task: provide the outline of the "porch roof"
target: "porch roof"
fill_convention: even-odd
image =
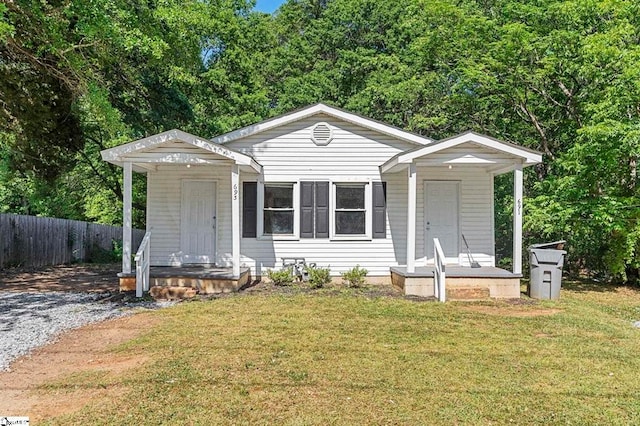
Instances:
[[[380,166],[381,173],[396,172],[404,169],[410,164],[415,162],[427,165],[473,165],[484,168],[489,172],[496,174],[504,173],[513,169],[518,164],[529,166],[542,162],[542,154],[536,151],[470,131],[408,151],[400,153],[390,159]]]
[[[121,166],[126,162],[131,162],[137,172],[144,172],[154,169],[157,164],[214,164],[221,161],[230,161],[237,165],[260,174],[263,168],[253,157],[208,140],[177,129],[173,129],[119,146],[101,151],[102,159],[116,165]],[[162,150],[161,146],[177,142],[185,144],[186,149]]]

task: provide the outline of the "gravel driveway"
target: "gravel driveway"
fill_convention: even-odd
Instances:
[[[120,265],[61,265],[32,270],[22,270],[18,269],[0,270],[0,371],[6,370],[14,359],[52,341],[62,332],[88,324],[127,315],[140,308],[154,309],[174,304],[169,302],[138,301],[130,297],[119,297],[117,275]]]
[[[59,292],[37,293],[15,292],[0,292],[0,371],[7,370],[11,361],[20,356],[29,353],[32,349],[50,342],[61,332],[95,322],[126,315],[131,312],[131,308],[125,308],[120,304],[109,302],[99,302],[98,299],[106,297],[104,295],[81,293],[63,293]]]

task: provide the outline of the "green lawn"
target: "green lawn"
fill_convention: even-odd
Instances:
[[[632,328],[632,322],[640,319],[640,292],[632,289],[573,284],[557,302],[511,304],[503,302],[429,304],[389,297],[370,298],[355,290],[284,295],[241,295],[213,300],[186,303],[155,313],[163,319],[150,333],[117,350],[144,354],[152,358],[146,368],[115,379],[74,376],[65,385],[120,388],[119,397],[97,402],[74,415],[52,420],[53,424],[91,424],[102,423],[147,424],[162,423],[193,424],[525,424],[640,424],[640,329]]]

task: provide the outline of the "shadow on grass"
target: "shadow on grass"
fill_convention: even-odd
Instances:
[[[586,279],[563,279],[561,286],[563,289],[576,292],[596,292],[600,293],[617,292],[621,288],[627,288],[635,290],[639,288],[623,284],[615,284],[597,281],[584,278]]]

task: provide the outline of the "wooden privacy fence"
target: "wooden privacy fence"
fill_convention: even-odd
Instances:
[[[62,219],[9,214],[0,214],[0,269],[17,266],[36,267],[50,265],[65,264],[75,262],[90,262],[119,261],[114,255],[116,247],[121,247],[122,237],[122,228],[79,221]],[[144,236],[144,230],[132,230],[132,240],[133,252],[138,247]]]

